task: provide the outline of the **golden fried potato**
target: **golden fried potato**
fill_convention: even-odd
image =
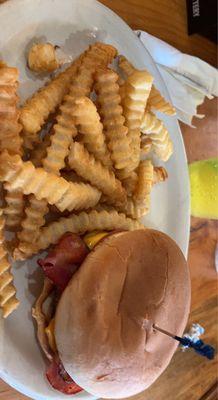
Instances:
[[[20,190],[25,194],[34,194],[38,200],[46,199],[49,204],[55,204],[60,211],[78,209],[86,209],[96,205],[100,198],[101,194],[97,189],[88,184],[67,182],[64,178],[59,177],[54,174],[47,172],[41,168],[36,169],[30,161],[24,162],[22,160],[19,156],[10,156],[6,151],[0,154],[0,181],[6,181],[5,188]]]
[[[151,190],[153,183],[154,168],[151,161],[149,160],[145,160],[140,162],[138,169],[138,179],[135,190],[134,195],[134,201],[138,204],[142,206],[146,205],[147,200],[147,196],[149,196],[151,192]]]
[[[39,133],[44,123],[47,121],[50,114],[54,113],[54,112],[63,99],[64,95],[68,92],[70,83],[73,78],[74,77],[81,62],[82,56],[75,60],[72,65],[58,75],[38,91],[30,98],[25,102],[21,109],[20,122],[23,128],[23,134],[25,146],[26,148],[31,149],[33,148],[33,144],[39,142]]]
[[[21,132],[21,126],[18,122],[19,114],[18,105],[17,107],[18,99],[17,93],[18,85],[18,70],[15,68],[9,67],[5,64],[1,64],[0,67],[0,151],[7,149],[12,154],[22,154],[22,143],[23,141],[20,134]],[[13,191],[11,192],[6,192],[5,198],[6,206],[4,210],[4,214],[6,218],[6,224],[9,229],[16,229],[21,221],[23,212],[24,202],[22,193],[18,191]]]
[[[93,86],[93,75],[96,70],[100,67],[105,67],[112,62],[117,53],[116,49],[112,46],[97,42],[89,47],[89,48],[85,54],[83,60],[76,77],[72,83],[69,93],[72,96],[89,96]]]
[[[51,72],[57,69],[60,65],[56,55],[55,47],[50,43],[37,43],[39,44],[34,44],[30,49],[28,53],[28,65],[29,69],[35,72]]]
[[[6,205],[4,209],[4,215],[6,219],[6,225],[9,230],[15,230],[19,227],[23,217],[24,213],[24,206],[25,204],[23,195],[22,191],[18,190],[9,190],[9,189],[5,191],[5,199]]]
[[[65,167],[65,159],[69,153],[69,147],[72,140],[77,134],[77,130],[75,126],[73,120],[70,124],[70,115],[67,116],[66,121],[66,126],[63,127],[66,114],[63,113],[57,116],[57,123],[53,127],[53,133],[50,137],[50,145],[47,147],[46,152],[47,153],[45,157],[42,161],[42,165],[46,171],[51,172],[57,175],[60,175],[60,170]]]
[[[165,99],[154,85],[153,84],[148,100],[148,105],[147,103],[148,109],[151,109],[162,112],[163,113],[171,116],[176,114],[176,111],[172,104]]]
[[[121,97],[120,97],[118,81],[119,77],[112,69],[100,69],[95,76],[95,89],[97,93],[97,101],[99,105],[99,112],[102,119],[108,147],[111,153],[111,158],[114,164],[115,170],[122,170],[128,166],[130,158],[130,142],[127,135],[129,131],[125,125],[125,121],[121,104]]]
[[[45,216],[48,211],[48,204],[45,199],[39,200],[36,199],[35,195],[32,194],[28,196],[28,203],[24,210],[25,216],[20,225],[22,231],[18,232],[17,237],[19,240],[17,247],[14,253],[14,258],[25,259],[28,255],[28,244],[34,243],[40,232],[40,228],[44,225],[45,221]],[[50,131],[38,145],[31,151],[30,156],[31,161],[35,167],[41,167],[43,159],[47,156],[47,148],[51,143],[50,137],[52,129]]]
[[[110,211],[104,210],[99,211],[93,210],[89,212],[84,212],[84,211],[77,215],[73,214],[70,216],[65,218],[61,218],[57,221],[52,223],[46,227],[42,228],[40,236],[37,245],[39,249],[36,250],[45,249],[51,244],[55,244],[65,232],[72,232],[80,234],[84,234],[86,232],[91,232],[97,230],[101,231],[104,230],[110,231],[116,229],[132,230],[137,229],[142,229],[145,227],[137,221],[127,217],[126,218],[126,214],[118,213],[115,209]]]
[[[5,221],[3,215],[3,211],[4,210],[0,209],[0,307],[3,312],[3,317],[6,318],[10,314],[18,307],[19,303],[16,297],[16,290],[13,284],[13,276],[10,270],[10,264],[8,260],[8,257],[5,245],[4,230]]]
[[[96,187],[103,193],[107,196],[108,200],[113,204],[125,203],[126,199],[126,193],[119,180],[115,177],[114,173],[104,166],[101,162],[96,160],[85,148],[81,143],[75,143],[72,143],[68,161],[71,168],[77,172],[77,174]]]
[[[28,195],[28,205],[25,209],[25,217],[21,223],[21,231],[16,235],[19,240],[17,247],[14,252],[14,259],[25,259],[29,256],[28,249],[29,246],[32,247],[32,244],[36,242],[40,234],[40,227],[44,226],[45,220],[44,216],[48,213],[48,205],[47,200],[43,199],[39,200],[36,199],[35,195]]]
[[[141,149],[141,153],[142,155],[146,155],[146,154],[150,153],[150,152],[152,148],[152,139],[147,136],[149,135],[143,135],[143,137],[141,139],[141,143],[140,147]]]
[[[77,128],[81,138],[81,142],[85,144],[85,146],[90,153],[94,155],[96,159],[102,162],[105,166],[111,167],[112,163],[108,149],[106,145],[105,138],[103,131],[103,126],[100,121],[100,117],[97,112],[96,106],[94,104],[89,98],[85,97],[79,97],[75,99],[74,106],[72,112]]]
[[[44,120],[42,119],[48,117],[49,113],[54,111],[54,107],[47,105],[45,101],[50,89],[51,95],[53,90],[58,96],[63,92],[64,85],[60,85],[67,77],[67,83],[70,82],[70,73],[72,80],[72,73],[78,71],[69,87],[70,95],[65,97],[63,103],[60,107],[60,111],[56,117],[56,122],[52,128],[52,133],[49,139],[50,143],[46,148],[46,156],[42,147],[39,151],[35,152],[35,156],[34,163],[41,163],[46,171],[59,175],[61,169],[65,167],[65,159],[69,152],[70,141],[77,135],[77,130],[75,126],[72,111],[74,107],[74,90],[78,96],[78,91],[89,94],[91,90],[93,79],[92,75],[95,68],[99,64],[107,65],[115,55],[115,50],[112,46],[102,45],[97,43],[89,48],[79,59],[71,69],[74,68],[68,75],[67,71],[62,77],[62,82],[60,76],[56,81],[50,84],[49,90],[44,89],[43,94],[36,96],[39,122],[41,116],[41,124]],[[28,238],[29,230],[32,230],[33,218],[37,210],[38,221],[36,225],[36,232],[38,233],[40,228],[44,222],[44,215],[47,209],[44,200],[36,199],[32,196],[29,206],[26,211],[28,214],[22,225],[22,231],[20,237],[20,242],[16,251],[17,255],[19,251],[24,253],[28,253],[28,242],[23,239]],[[98,147],[99,141],[97,141],[95,135],[95,145],[99,155],[102,154],[106,163],[106,153],[107,149],[104,141],[104,137],[101,130],[101,139],[103,142],[101,148]],[[65,193],[65,198],[59,206],[60,208],[66,207],[70,200],[72,193],[67,196]],[[26,133],[27,140],[32,141],[31,134]],[[44,160],[37,160],[36,156],[44,156]],[[108,164],[110,162],[109,153],[107,153]],[[82,64],[79,68],[80,60]],[[95,133],[95,123],[93,133]],[[48,142],[43,142],[46,146]],[[33,106],[34,100],[31,101]]]
[[[105,45],[96,43],[89,48],[85,53],[82,59],[81,64],[78,69],[78,72],[69,87],[69,95],[65,96],[63,103],[60,107],[60,111],[56,117],[57,123],[53,126],[54,132],[51,138],[51,144],[47,151],[47,157],[43,164],[46,169],[52,170],[56,173],[62,168],[64,167],[64,160],[68,153],[70,140],[77,135],[77,131],[73,114],[73,111],[75,107],[75,101],[78,96],[82,96],[89,95],[92,89],[93,81],[93,73],[99,65],[106,65],[111,62],[116,53],[112,46]],[[106,151],[105,145],[104,147],[103,151]],[[88,99],[90,104],[92,101]],[[96,147],[99,145],[96,142]]]
[[[147,135],[152,141],[152,148],[158,157],[163,161],[167,161],[173,153],[173,144],[170,138],[169,133],[167,129],[164,125],[162,121],[157,118],[156,115],[150,112],[146,111],[143,116],[141,124],[141,132]]]
[[[128,216],[138,219],[149,212],[150,206],[150,195],[151,189],[153,185],[166,180],[168,176],[167,171],[162,167],[153,167],[153,166],[150,160],[146,160],[140,162],[138,169],[138,177],[135,173],[137,179],[134,183],[134,187],[129,187],[131,188],[130,195],[132,196],[127,198],[127,203],[123,206],[119,206],[119,211],[124,212]],[[132,197],[133,190],[135,195]]]
[[[165,99],[154,85],[153,84],[148,98],[147,107],[149,109],[153,109],[161,112],[167,115],[175,115],[176,113],[175,109],[170,102],[169,102]],[[126,77],[130,76],[136,69],[134,67],[124,56],[120,55],[118,59],[118,63],[119,67],[125,76]]]
[[[157,183],[165,181],[168,178],[168,174],[165,168],[163,167],[154,167],[153,184],[157,184]]]
[[[123,185],[128,195],[128,196],[132,196],[133,192],[134,192],[138,177],[135,171],[132,171],[126,179],[126,168],[124,171],[124,176],[121,175],[120,177],[118,174],[119,179],[121,179]],[[121,174],[123,171],[120,172],[120,173]]]
[[[119,76],[118,82],[119,88],[120,102],[121,106],[123,106],[123,102],[125,98],[125,81],[120,77]]]
[[[118,58],[118,65],[121,70],[125,76],[126,77],[130,76],[136,69],[134,67],[128,60],[127,58],[122,55],[121,54]]]
[[[146,199],[146,205],[143,205],[143,206],[136,203],[133,199],[129,197],[125,206],[119,207],[119,211],[124,213],[128,216],[135,219],[139,219],[143,216],[147,214],[149,210],[149,198]]]
[[[141,135],[140,130],[141,122],[147,102],[148,97],[152,86],[153,78],[147,71],[141,71],[135,70],[127,79],[125,86],[126,96],[124,100],[124,114],[126,121],[125,123],[128,128],[128,136],[131,142],[131,147],[132,151],[131,158],[131,163],[129,167],[131,166],[132,171],[138,167],[140,159],[140,137]]]
[[[51,132],[52,134],[51,130],[48,134],[46,134],[44,138],[36,145],[35,145],[33,149],[30,153],[30,157],[29,157],[31,161],[34,165],[36,167],[40,167],[42,166],[42,162],[45,158],[47,155],[47,149],[51,144]]]
[[[18,86],[18,70],[14,68],[5,65],[0,68],[0,151],[6,149],[13,154],[22,154],[22,139],[20,133],[22,128],[18,121],[19,115],[19,111],[17,106],[18,102],[17,90]]]

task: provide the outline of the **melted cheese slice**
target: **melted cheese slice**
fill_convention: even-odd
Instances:
[[[90,250],[103,238],[109,234],[109,232],[104,232],[94,231],[84,236],[83,239],[85,243]]]
[[[55,340],[54,331],[54,324],[55,320],[56,319],[52,318],[49,324],[45,329],[45,332],[47,336],[50,348],[51,348],[55,353],[57,349]]]

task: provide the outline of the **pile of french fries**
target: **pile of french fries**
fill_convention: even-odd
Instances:
[[[24,103],[22,107],[18,108],[18,70],[0,62],[0,181],[2,185],[3,202],[0,211],[0,307],[3,313],[3,317],[7,317],[18,305],[9,259],[9,253],[16,260],[23,260],[57,242],[64,233],[69,231],[80,234],[96,230],[135,229],[141,227],[140,218],[149,212],[152,187],[167,178],[167,171],[162,167],[154,166],[150,158],[152,151],[162,161],[167,161],[173,152],[173,145],[166,127],[153,112],[157,110],[168,115],[176,114],[174,108],[161,95],[153,84],[153,78],[147,70],[138,70],[123,56],[118,57],[118,72],[109,67],[117,55],[117,51],[113,46],[102,43],[94,43],[66,69],[51,80]],[[4,227],[14,232],[14,240],[8,247],[4,234]],[[42,132],[49,123],[51,127],[44,136]]]

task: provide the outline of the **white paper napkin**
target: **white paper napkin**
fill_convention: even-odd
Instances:
[[[178,119],[187,124],[193,127],[192,122],[193,117],[203,118],[205,116],[197,114],[197,106],[203,103],[205,97],[212,99],[214,95],[218,97],[218,72],[216,69],[200,59],[196,57],[185,54],[159,39],[143,31],[136,31],[136,33],[153,58],[164,80],[169,92],[173,104],[176,109]]]

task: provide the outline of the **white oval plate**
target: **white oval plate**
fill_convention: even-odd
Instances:
[[[42,80],[34,77],[26,68],[26,52],[32,41],[42,38],[56,44],[64,46],[66,51],[74,56],[81,52],[94,40],[102,40],[116,46],[118,50],[132,61],[136,67],[141,68],[146,67],[155,78],[155,83],[164,96],[169,97],[167,90],[151,57],[140,41],[133,32],[119,17],[106,7],[94,0],[10,0],[0,6],[0,58],[4,59],[8,64],[19,68],[21,84],[20,91],[22,101],[42,84]],[[41,281],[34,259],[25,263],[16,265],[14,269],[16,286],[21,304],[18,310],[4,323],[0,319],[0,377],[16,389],[31,398],[36,400],[65,399],[69,397],[59,393],[51,388],[43,376],[45,364],[36,340],[31,314],[31,308],[41,285]],[[169,178],[166,183],[159,185],[153,189],[152,198],[152,211],[144,220],[146,226],[150,226],[165,232],[177,241],[184,253],[187,254],[189,235],[189,188],[186,156],[183,141],[176,117],[170,118],[162,116],[170,132],[174,145],[174,154],[166,166],[169,173]],[[93,398],[84,392],[75,396],[84,400]]]

